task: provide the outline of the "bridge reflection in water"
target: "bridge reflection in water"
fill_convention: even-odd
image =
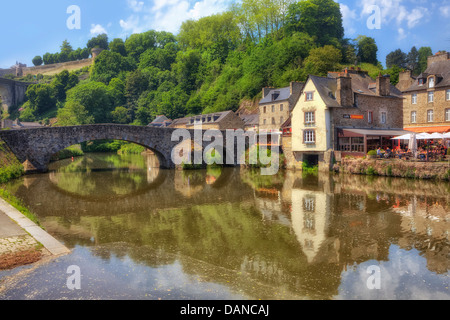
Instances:
[[[153,268],[165,265],[181,264],[183,273],[225,286],[245,297],[266,299],[341,298],[422,298],[433,297],[448,298],[449,243],[448,239],[449,211],[448,185],[412,180],[355,176],[304,176],[300,173],[280,172],[274,176],[261,176],[259,172],[233,168],[212,168],[192,171],[164,170],[156,166],[151,155],[126,160],[133,165],[121,170],[96,170],[102,168],[120,167],[120,156],[88,155],[74,162],[61,161],[47,174],[26,176],[21,183],[10,183],[9,188],[37,214],[45,228],[68,246],[91,248],[96,258],[108,262],[113,255],[126,256],[137,264]],[[371,291],[366,288],[366,266],[374,264],[382,267],[382,290]],[[418,284],[418,277],[427,284]]]

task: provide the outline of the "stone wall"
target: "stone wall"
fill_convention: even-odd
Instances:
[[[22,73],[24,77],[29,74],[34,75],[40,74],[55,73],[59,73],[65,69],[69,69],[82,68],[86,66],[90,66],[94,60],[91,58],[75,61],[45,65],[29,67],[22,68]]]
[[[385,160],[359,159],[343,158],[340,163],[336,163],[333,167],[333,171],[343,173],[363,175],[371,175],[397,177],[417,179],[428,179],[449,180],[450,176],[450,161],[444,162],[426,162],[397,160]]]

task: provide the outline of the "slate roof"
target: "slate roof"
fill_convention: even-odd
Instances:
[[[336,100],[337,80],[338,73],[330,72],[327,77],[323,77],[311,75],[308,77],[314,84],[324,103],[329,107],[342,107]],[[348,73],[352,80],[352,91],[357,94],[373,96],[378,96],[376,92],[376,81],[365,73],[363,72],[359,72],[357,73]],[[391,83],[389,96],[381,96],[384,98],[402,98],[402,92],[393,85]]]
[[[173,126],[182,124],[189,125],[194,125],[194,123],[190,123],[192,119],[197,120],[202,119],[206,120],[203,123],[207,124],[220,122],[223,118],[224,118],[230,113],[234,113],[233,111],[229,110],[227,111],[219,112],[207,114],[203,114],[187,117],[177,119],[173,120],[171,125],[168,127],[173,127]],[[209,116],[211,121],[207,121]]]
[[[289,99],[291,95],[290,92],[290,87],[286,87],[282,88],[275,88],[269,91],[269,93],[259,101],[259,104],[274,103],[284,101]],[[278,94],[278,98],[277,96],[276,99],[272,99],[272,98],[274,94]]]
[[[251,125],[259,125],[259,114],[252,114],[248,115],[241,115],[240,117],[243,121],[246,126]]]
[[[419,85],[419,78],[425,78],[430,75],[434,75],[438,77],[438,78],[435,84],[435,88],[441,88],[450,86],[450,59],[445,61],[438,61],[433,63],[420,75],[417,78],[411,86],[403,92],[427,90],[428,86],[427,84]]]

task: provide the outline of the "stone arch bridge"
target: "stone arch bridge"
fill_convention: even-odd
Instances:
[[[98,140],[121,140],[135,143],[143,146],[153,151],[157,155],[161,168],[175,168],[176,164],[172,161],[172,150],[184,140],[184,138],[172,139],[172,133],[178,129],[112,124],[95,124],[76,126],[35,128],[31,129],[9,130],[0,131],[0,137],[22,163],[28,162],[33,168],[28,171],[46,172],[52,155],[67,147],[87,141]],[[226,131],[220,131],[222,137],[224,162],[229,165],[237,165],[243,154],[238,146],[238,138],[228,135]],[[193,140],[196,134],[208,135],[204,130],[183,129]],[[207,139],[202,139],[202,151],[213,142],[216,142],[214,137]],[[250,139],[244,138],[244,152],[248,148]]]

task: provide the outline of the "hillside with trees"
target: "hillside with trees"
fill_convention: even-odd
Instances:
[[[90,68],[88,78],[79,80],[75,72],[63,72],[50,81],[30,86],[27,92],[28,101],[20,108],[20,119],[32,121],[57,117],[57,125],[68,125],[98,123],[114,123],[146,125],[158,115],[163,114],[172,119],[188,115],[238,109],[241,101],[259,99],[262,86],[287,87],[290,81],[305,81],[309,74],[326,76],[327,72],[340,70],[345,66],[359,65],[369,69],[371,75],[376,76],[380,71],[394,75],[412,62],[402,55],[390,57],[389,69],[384,71],[377,58],[377,46],[374,39],[363,35],[355,39],[344,38],[344,31],[339,4],[331,0],[278,1],[270,0],[244,0],[239,4],[234,4],[228,11],[195,20],[188,20],[183,23],[177,36],[168,32],[151,30],[132,35],[125,40],[117,38],[109,42],[107,35],[101,35],[88,41],[86,48],[104,48]],[[68,42],[64,41],[58,56],[78,56]],[[45,54],[42,60],[47,64],[51,59],[51,54]],[[410,59],[420,67],[422,59]]]

